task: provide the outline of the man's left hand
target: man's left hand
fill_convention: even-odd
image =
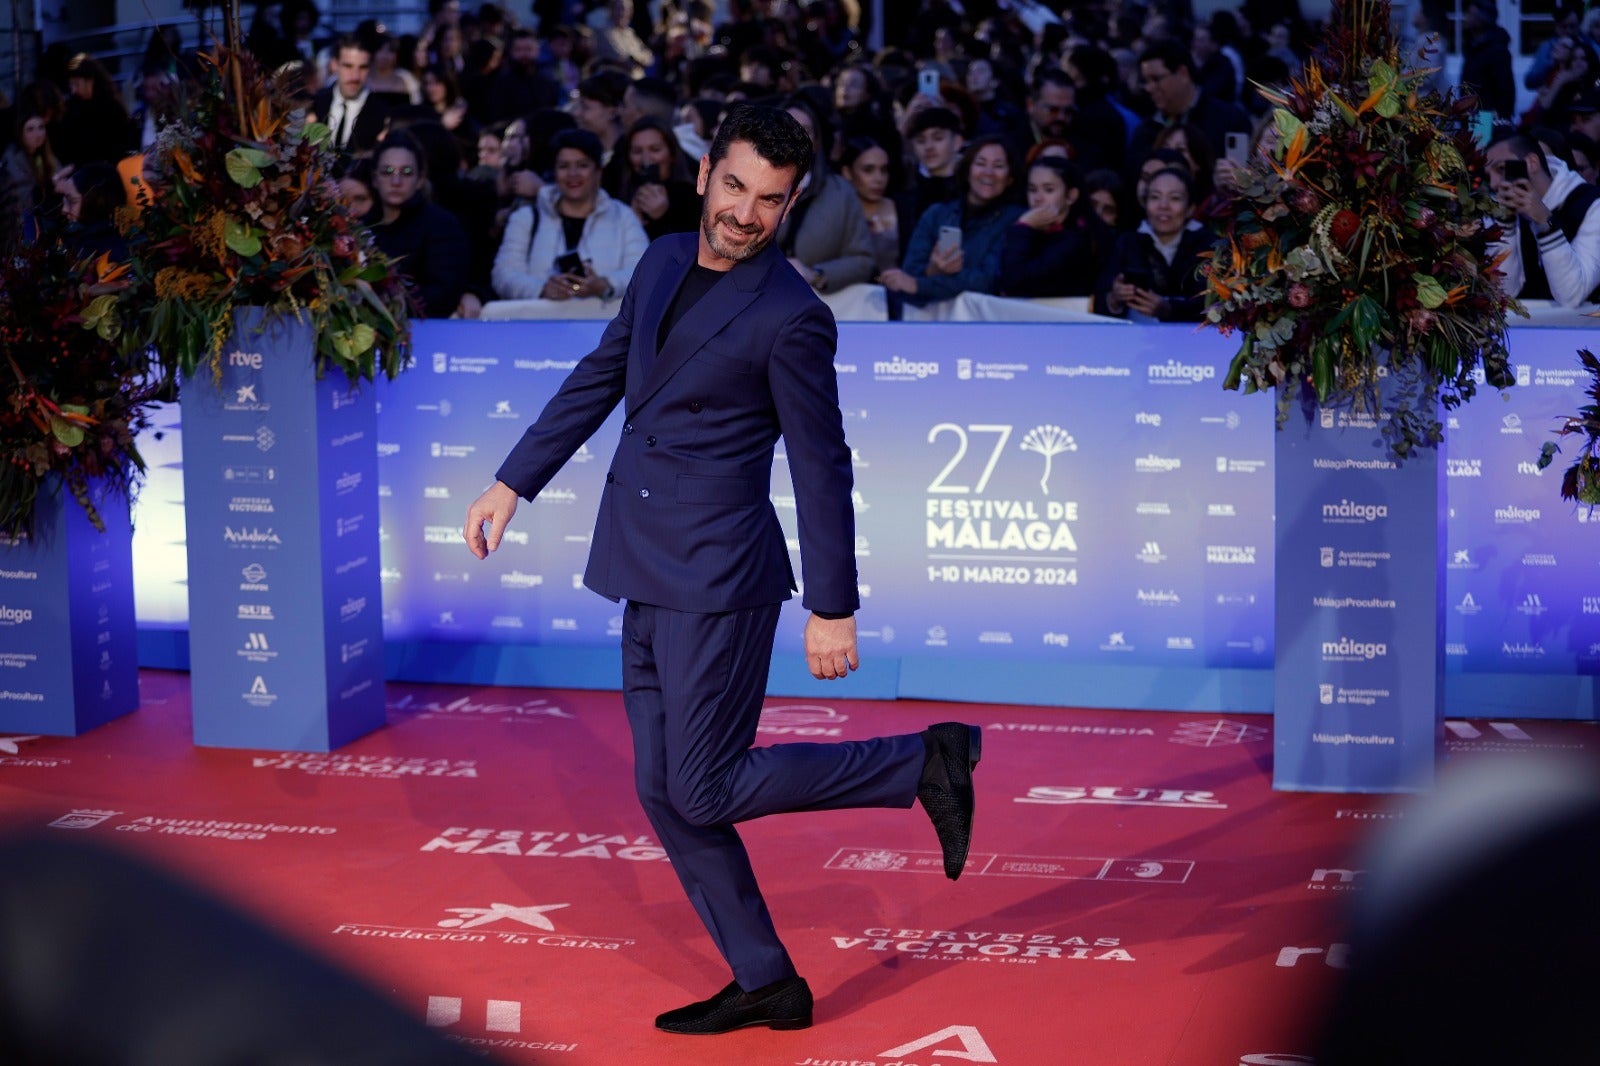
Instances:
[[[814,613],[809,616],[804,632],[804,644],[808,668],[815,678],[826,680],[842,678],[859,666],[856,637],[856,624],[853,616],[840,619],[824,619]]]

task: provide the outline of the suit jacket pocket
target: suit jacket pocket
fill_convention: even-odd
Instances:
[[[749,360],[719,353],[708,349],[703,348],[695,354],[694,359],[718,368],[744,374],[750,373],[753,367]]]
[[[677,481],[677,498],[680,503],[732,506],[746,506],[761,498],[756,483],[747,478],[679,474]]]

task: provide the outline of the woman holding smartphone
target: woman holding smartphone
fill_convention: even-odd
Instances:
[[[1204,285],[1199,274],[1201,255],[1212,247],[1216,237],[1209,228],[1189,226],[1193,211],[1193,185],[1190,176],[1180,168],[1166,168],[1151,176],[1146,187],[1143,206],[1145,218],[1136,232],[1120,236],[1096,292],[1094,308],[1098,313],[1141,320],[1167,322],[1200,321],[1204,306]]]
[[[917,306],[952,298],[966,291],[993,293],[996,288],[1006,230],[1023,213],[1014,196],[1016,168],[1006,141],[1000,136],[984,136],[969,145],[956,172],[963,196],[928,208],[920,218],[910,240],[902,267],[881,272],[878,282]]]
[[[544,299],[558,301],[588,297],[607,299],[623,292],[649,241],[633,211],[600,189],[602,151],[598,137],[588,131],[569,129],[559,132],[551,142],[554,160],[554,180],[540,188],[533,204],[518,208],[511,215],[493,265],[492,284],[501,299]]]
[[[696,232],[700,224],[701,200],[674,132],[668,124],[655,116],[646,115],[634,122],[618,147],[626,163],[619,197],[629,204],[651,241],[667,233]]]

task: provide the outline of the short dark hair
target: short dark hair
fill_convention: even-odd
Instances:
[[[1530,154],[1536,156],[1542,171],[1548,175],[1549,169],[1546,155],[1540,143],[1531,136],[1521,133],[1514,133],[1508,136],[1495,138],[1488,147],[1492,148],[1499,144],[1505,144],[1517,159],[1524,159]]]
[[[1148,199],[1150,185],[1158,178],[1164,176],[1171,176],[1178,180],[1185,190],[1187,202],[1192,206],[1195,201],[1195,184],[1193,178],[1186,169],[1178,167],[1166,167],[1152,174],[1147,183],[1145,195]],[[1145,206],[1142,202],[1139,206],[1143,208]]]
[[[336,39],[333,54],[336,59],[341,52],[348,49],[366,52],[370,57],[375,50],[373,43],[368,37],[354,33],[346,33]]]
[[[633,93],[636,105],[648,100],[656,105],[652,108],[646,104],[639,109],[646,113],[670,116],[678,103],[677,95],[672,85],[664,79],[646,75],[632,80],[630,87]]]
[[[603,69],[581,80],[577,86],[578,95],[583,98],[594,100],[608,107],[620,107],[630,79],[616,71]]]
[[[1192,79],[1194,75],[1194,63],[1189,49],[1179,42],[1168,37],[1153,42],[1140,53],[1137,61],[1141,64],[1148,61],[1158,61],[1163,63],[1169,72],[1175,72],[1181,68],[1187,70]]]
[[[709,166],[712,170],[726,155],[733,141],[748,142],[760,157],[775,168],[793,168],[795,172],[792,189],[797,188],[809,170],[815,154],[810,136],[799,122],[782,109],[767,105],[739,103],[730,107],[722,119],[708,151]]]
[[[575,128],[559,131],[550,140],[550,157],[552,164],[561,149],[572,149],[580,152],[592,160],[597,167],[601,166],[603,161],[603,147],[598,137],[588,130]]]
[[[1041,65],[1036,71],[1030,83],[1030,95],[1036,98],[1047,84],[1076,90],[1076,84],[1068,74],[1058,66],[1045,66]]]

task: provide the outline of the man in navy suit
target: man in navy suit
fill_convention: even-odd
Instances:
[[[775,442],[782,435],[796,495],[807,619],[804,641],[808,667],[817,679],[840,679],[858,666],[851,462],[837,397],[834,317],[771,242],[814,156],[809,135],[791,116],[772,107],[742,106],[727,115],[700,166],[701,233],[667,235],[650,244],[596,350],[583,358],[497,472],[497,481],[468,510],[464,537],[478,559],[497,548],[520,497],[531,500],[621,401],[627,416],[602,497],[584,583],[604,596],[626,602],[622,641],[624,703],[634,738],[636,787],[642,804],[692,903],[735,977],[714,997],[658,1016],[658,1029],[704,1035],[750,1026],[801,1029],[812,1021],[812,995],[778,938],[734,823],[774,813],[859,807],[908,807],[919,798],[935,825],[948,877],[957,878],[966,859],[973,815],[972,771],[980,754],[981,732],[961,723],[941,723],[921,733],[843,743],[754,746],[779,610],[795,586],[785,540],[769,497]]]

